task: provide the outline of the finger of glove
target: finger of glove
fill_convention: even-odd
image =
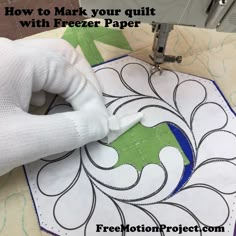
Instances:
[[[79,94],[81,90],[85,87],[87,79],[79,72],[77,68],[68,62],[64,57],[60,57],[56,54],[51,52],[43,51],[36,49],[28,49],[26,54],[23,58],[25,62],[24,64],[28,64],[27,73],[31,75],[27,77],[32,79],[32,92],[38,92],[42,90],[50,93],[63,95],[62,96],[66,99],[72,96]],[[36,53],[37,55],[32,62],[32,58]]]
[[[81,52],[77,52],[77,54],[74,58],[73,64],[75,64],[78,68],[86,77],[95,87],[100,94],[101,95],[102,95],[102,91],[98,81],[96,75],[88,62],[83,54],[82,50]],[[77,49],[75,50],[79,51],[79,49]]]
[[[88,111],[89,110],[97,111],[104,114],[108,114],[107,113],[103,100],[103,97],[99,93],[95,87],[90,81],[86,80],[84,76],[78,70],[75,66],[69,63],[63,57],[59,57],[53,53],[45,52],[39,52],[38,50],[34,50],[29,53],[27,60],[28,61],[32,60],[32,55],[36,52],[38,52],[38,57],[34,59],[34,64],[32,70],[33,84],[32,88],[34,92],[43,90],[52,93],[61,95],[73,106],[74,110],[79,110],[83,109]]]
[[[93,112],[95,116],[97,114],[102,114],[107,117],[108,117],[108,112],[104,103],[103,97],[101,96],[92,84],[88,81],[87,82],[84,88],[80,92],[78,95],[72,96],[66,100],[71,104],[74,109],[75,110],[87,112]]]
[[[39,107],[44,105],[46,102],[46,95],[44,91],[40,91],[38,92],[34,92],[32,95],[30,104],[34,106],[39,106]]]
[[[30,40],[18,40],[17,42],[22,45],[26,47],[31,47],[41,49],[50,50],[59,54],[65,58],[70,64],[75,65],[80,72],[93,84],[100,94],[102,94],[101,89],[98,82],[94,72],[90,65],[83,54],[83,52],[74,48],[66,41],[62,39],[32,39]]]
[[[108,121],[107,117],[103,114],[99,113],[95,114],[94,113],[93,111],[86,111],[82,110],[84,111],[77,111],[78,115],[79,116],[75,117],[74,122],[76,124],[76,128],[79,134],[80,138],[80,146],[83,146],[89,143],[100,140],[107,136],[109,131]],[[65,113],[65,116],[69,115],[69,113]]]

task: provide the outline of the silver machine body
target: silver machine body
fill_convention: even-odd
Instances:
[[[201,28],[215,29],[220,32],[236,32],[236,0],[145,0],[80,0],[80,5],[86,9],[90,15],[92,9],[122,9],[121,13],[117,16],[109,16],[109,18],[116,20],[128,20],[139,21],[151,24],[154,35],[153,52],[151,56],[154,66],[157,70],[161,70],[160,66],[164,63],[181,63],[183,57],[179,56],[164,55],[169,34],[175,25],[191,26]],[[155,8],[155,16],[147,15],[142,16],[138,15],[131,18],[124,14],[126,9],[140,9],[143,8]],[[108,16],[104,15],[99,17],[108,18]]]

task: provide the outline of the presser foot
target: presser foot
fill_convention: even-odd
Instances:
[[[161,69],[161,64],[157,63],[154,62],[154,59],[152,55],[149,55],[150,58],[153,62],[153,66],[152,64],[151,71],[150,70],[151,74],[153,74],[157,72],[161,73],[159,74],[161,75],[163,71],[162,67]]]
[[[161,75],[163,71],[163,68],[160,66],[163,65],[165,63],[176,63],[180,64],[182,61],[182,56],[176,56],[178,57],[172,56],[168,56],[170,55],[166,56],[168,55],[164,56],[164,58],[163,63],[155,63],[156,60],[153,58],[154,57],[150,55],[150,57],[154,63],[153,62],[154,66],[153,64],[151,71],[153,73],[159,72],[160,74]]]
[[[157,65],[153,65],[151,68],[151,72],[152,74],[157,73],[159,73],[159,75],[162,75],[163,71],[163,70],[159,64]]]
[[[174,26],[173,24],[169,24],[165,23],[159,24],[157,22],[153,22],[152,25],[152,31],[154,34],[154,40],[152,48],[152,55],[150,55],[150,57],[153,63],[153,73],[159,71],[161,75],[163,70],[160,66],[166,63],[176,63],[180,64],[182,61],[182,56],[178,56],[166,55],[165,53],[168,37],[170,32],[173,30]]]

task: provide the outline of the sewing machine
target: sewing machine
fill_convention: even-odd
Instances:
[[[180,25],[204,28],[215,29],[220,32],[236,32],[236,0],[150,0],[146,1],[140,0],[85,0],[80,0],[80,5],[86,8],[90,13],[92,9],[122,9],[121,14],[117,15],[109,16],[109,18],[121,20],[130,20],[130,17],[124,14],[125,9],[137,9],[136,14],[133,14],[132,19],[147,23],[151,23],[154,34],[153,52],[150,56],[153,61],[154,66],[157,70],[161,70],[161,65],[164,63],[182,63],[182,57],[180,56],[165,55],[166,46],[169,34],[173,29],[174,25]],[[138,14],[138,10],[145,8],[146,7],[157,9],[156,10],[155,16],[151,15],[142,15],[142,13]],[[99,16],[105,18],[108,16]]]

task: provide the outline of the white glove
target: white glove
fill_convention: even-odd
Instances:
[[[107,136],[109,130],[108,125],[108,115],[101,96],[93,71],[83,56],[78,54],[68,43],[60,39],[45,39],[11,41],[0,37],[0,149],[1,153],[0,160],[0,175],[4,174],[16,167],[36,160],[46,156],[74,149],[93,141],[99,140]],[[55,94],[59,94],[72,104],[75,111],[46,116],[32,115],[27,113],[33,92],[36,95],[32,101],[35,105],[42,105],[45,101],[43,90]]]

